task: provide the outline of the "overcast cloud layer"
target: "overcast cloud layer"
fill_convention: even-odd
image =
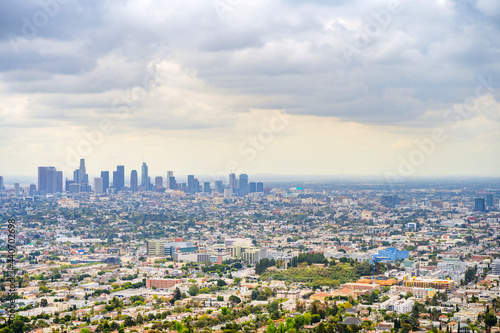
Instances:
[[[458,1],[373,0],[343,1],[268,0],[106,1],[51,0],[33,1],[4,0],[0,2],[0,175],[36,174],[37,165],[56,165],[69,177],[78,156],[86,158],[90,174],[114,169],[117,164],[126,164],[126,174],[146,160],[154,175],[165,175],[167,169],[182,173],[222,174],[232,170],[251,173],[317,174],[366,174],[404,176],[433,175],[500,175],[500,2],[496,0]]]

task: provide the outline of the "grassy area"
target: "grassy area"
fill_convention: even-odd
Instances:
[[[288,282],[294,282],[303,283],[309,286],[337,286],[343,283],[356,281],[358,277],[354,272],[352,267],[346,266],[342,267],[338,266],[330,267],[317,267],[311,266],[292,268],[282,271],[268,272],[262,273],[261,278],[265,280],[270,277],[275,280],[280,280]]]

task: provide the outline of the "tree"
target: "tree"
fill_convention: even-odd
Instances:
[[[46,307],[48,304],[48,303],[47,299],[43,298],[42,300],[41,298],[40,304],[42,307]]]
[[[241,303],[241,299],[237,296],[233,295],[231,295],[228,300],[232,303],[234,304],[238,304]]]
[[[191,296],[195,296],[199,293],[200,289],[199,288],[196,284],[192,284],[189,288],[188,292]]]
[[[491,332],[491,327],[495,325],[497,323],[497,319],[495,315],[491,312],[487,312],[489,313],[486,313],[484,321],[485,323],[486,328],[488,332]]]
[[[174,295],[174,299],[176,300],[180,300],[182,297],[181,293],[179,288],[177,287],[175,290]]]
[[[227,285],[226,282],[221,279],[218,279],[217,282],[217,286],[219,287],[223,287]]]

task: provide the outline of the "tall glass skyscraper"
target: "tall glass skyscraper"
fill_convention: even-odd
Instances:
[[[136,170],[132,170],[131,173],[130,184],[130,188],[132,192],[137,192],[138,190],[138,175]]]
[[[146,191],[149,190],[149,180],[148,171],[148,167],[145,162],[143,162],[141,170],[141,186],[145,186],[144,187]]]
[[[124,166],[122,165],[118,165],[116,171],[113,171],[113,187],[117,190],[115,191],[119,191],[123,190],[124,186]]]
[[[109,171],[101,171],[101,177],[103,180],[103,193],[106,193],[109,188]]]
[[[239,179],[239,195],[242,196],[248,195],[249,191],[248,175],[246,174],[240,174]]]

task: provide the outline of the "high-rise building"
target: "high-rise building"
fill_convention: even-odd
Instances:
[[[256,191],[256,183],[254,182],[250,182],[249,185],[249,193],[255,193]]]
[[[174,178],[173,176],[169,178],[169,189],[175,190],[177,189],[177,185],[175,177]]]
[[[166,184],[166,188],[168,189],[172,189],[172,188],[170,184],[170,180],[172,176],[173,178],[173,171],[167,171]]]
[[[216,180],[214,186],[216,192],[219,193],[224,193],[224,188],[223,181],[221,180]]]
[[[138,175],[136,170],[132,170],[131,172],[130,181],[130,188],[132,192],[137,192],[138,190]]]
[[[155,190],[157,191],[161,191],[163,188],[163,178],[162,176],[159,176],[155,177]]]
[[[104,193],[103,178],[101,177],[95,177],[94,180],[94,193],[96,194],[100,194]]]
[[[65,191],[68,192],[70,191],[70,186],[71,184],[75,184],[74,180],[70,180],[66,178],[65,185]]]
[[[79,184],[80,179],[79,174],[80,170],[79,169],[75,169],[73,173],[73,179],[74,183]]]
[[[29,190],[29,194],[30,196],[34,196],[36,193],[36,184],[30,184]]]
[[[203,192],[206,193],[210,194],[211,192],[210,182],[204,182],[204,185]]]
[[[486,197],[486,205],[489,207],[493,207],[494,205],[494,198],[493,194],[487,194]]]
[[[106,193],[109,188],[109,171],[101,171],[101,177],[103,180],[103,193]]]
[[[20,194],[20,184],[18,183],[14,183],[14,190],[15,196],[19,196]]]
[[[123,190],[125,181],[124,176],[124,166],[122,165],[118,165],[116,171],[113,171],[113,186],[117,192]]]
[[[62,171],[57,171],[55,167],[38,167],[38,188],[40,194],[48,194],[62,192]]]
[[[144,161],[141,168],[141,186],[144,186],[144,188],[146,191],[150,190],[149,187],[149,180],[148,171],[148,167]]]
[[[232,172],[229,176],[229,184],[230,194],[233,195],[235,190],[237,186],[236,185],[236,175],[233,173]]]
[[[248,174],[240,174],[239,179],[239,194],[240,196],[244,196],[248,194],[249,192]]]
[[[85,160],[84,158],[80,159],[79,176],[78,183],[81,185],[87,185],[88,183],[88,174],[86,173]]]
[[[480,212],[485,212],[486,209],[485,204],[485,199],[483,198],[475,198],[475,206],[474,210]]]
[[[188,175],[187,178],[187,193],[193,194],[197,192],[195,188],[195,180],[194,175]]]
[[[257,182],[256,185],[256,192],[264,192],[264,186],[263,182]]]
[[[5,189],[4,186],[4,181],[3,176],[0,176],[0,190],[4,190]]]

